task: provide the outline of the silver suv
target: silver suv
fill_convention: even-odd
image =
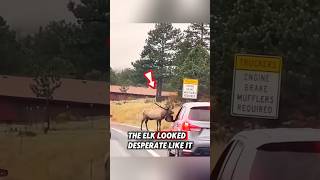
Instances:
[[[320,129],[288,129],[280,128],[278,129],[263,129],[247,131],[243,131],[236,135],[228,144],[216,164],[211,177],[217,180],[299,180],[318,180],[320,176],[319,166],[320,167]]]
[[[191,102],[183,104],[176,117],[175,121],[172,126],[172,130],[177,131],[188,131],[188,140],[194,142],[192,150],[177,150],[169,149],[168,152],[169,156],[210,156],[210,102]]]

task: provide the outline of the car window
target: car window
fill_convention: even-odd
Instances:
[[[250,180],[282,180],[286,179],[295,180],[299,180],[303,179],[308,180],[318,180],[320,176],[320,170],[319,172],[320,162],[320,142],[291,142],[287,143],[274,143],[266,144],[258,148],[250,173]]]
[[[190,120],[203,121],[210,121],[210,107],[208,106],[205,106],[201,107],[194,107],[190,109],[190,112],[188,117]]]
[[[225,160],[226,160],[228,153],[229,155],[230,150],[234,143],[234,141],[231,141],[228,145],[224,150],[220,156],[216,164],[212,173],[212,177],[211,178],[215,180],[218,178],[219,173],[221,170]]]
[[[241,141],[237,141],[227,160],[223,170],[222,171],[221,178],[219,179],[224,180],[231,180],[239,158],[243,149],[243,143]]]

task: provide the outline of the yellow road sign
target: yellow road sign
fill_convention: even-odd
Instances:
[[[256,118],[277,119],[279,110],[280,91],[281,81],[282,57],[276,56],[268,56],[245,54],[236,54],[234,64],[233,85],[232,96],[231,115],[235,116],[252,117]]]
[[[183,78],[183,84],[189,84],[198,85],[198,79],[189,79],[185,78],[184,80]]]
[[[197,99],[198,89],[198,83],[199,83],[198,79],[192,79],[184,78],[183,81],[183,87],[182,98],[189,99]]]
[[[241,54],[237,54],[235,57],[234,65],[236,70],[242,70],[257,71],[270,72],[281,73],[282,65],[282,57],[278,56],[263,56],[259,55]]]

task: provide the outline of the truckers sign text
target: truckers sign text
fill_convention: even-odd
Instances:
[[[278,117],[278,111],[280,91],[281,77],[282,61],[282,57],[269,56],[251,55],[239,54],[235,56],[234,68],[233,85],[231,112],[232,116],[256,117],[260,118],[277,119]]]

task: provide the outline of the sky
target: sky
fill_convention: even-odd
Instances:
[[[145,41],[148,37],[147,33],[151,30],[155,28],[153,23],[112,23],[110,31],[110,45],[111,49],[110,56],[110,65],[113,69],[118,71],[123,69],[132,67],[131,62],[138,60],[145,44]],[[189,24],[185,23],[176,23],[172,25],[176,28],[180,28],[182,31],[186,29]]]
[[[110,45],[111,49],[110,56],[110,66],[115,70],[120,70],[132,67],[131,63],[139,59],[147,38],[148,37],[147,33],[154,28],[154,22],[169,22],[173,23],[173,26],[181,29],[181,31],[185,30],[190,22],[209,22],[210,13],[209,9],[210,5],[210,0],[133,0],[110,0],[110,20],[111,24],[110,35]]]
[[[111,22],[133,22],[137,23],[146,22],[170,22],[174,23],[197,22],[203,22],[210,23],[210,0],[110,0],[110,8]]]
[[[17,31],[17,33],[26,34],[35,32],[38,30],[39,26],[43,26],[47,25],[50,21],[57,20],[76,21],[72,13],[67,10],[67,4],[70,0],[0,0],[0,16],[2,16],[13,29]],[[74,0],[75,2],[79,2],[79,0]]]

